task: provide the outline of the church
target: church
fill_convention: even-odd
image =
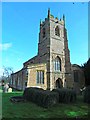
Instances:
[[[16,72],[11,75],[10,84],[10,86],[14,88],[19,90],[23,90],[27,87],[35,87],[42,88],[45,90],[50,90],[63,87],[72,89],[74,88],[78,90],[84,85],[84,76],[80,66],[75,64],[72,65],[70,61],[70,52],[68,46],[67,30],[65,24],[65,17],[63,14],[63,18],[59,20],[56,16],[56,18],[50,13],[50,9],[48,9],[48,13],[47,16],[44,21],[40,21],[39,39],[38,44],[38,52],[36,56],[23,63],[23,68],[19,71]]]

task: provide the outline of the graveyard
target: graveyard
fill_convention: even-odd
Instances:
[[[28,101],[26,102],[24,102],[14,103],[10,101],[10,98],[14,96],[22,96],[23,94],[23,92],[21,91],[11,91],[13,92],[1,93],[0,91],[0,94],[2,94],[2,115],[3,119],[7,119],[7,118],[11,119],[10,118],[14,120],[14,119],[19,118],[19,120],[25,118],[37,118],[35,119],[40,118],[84,118],[88,119],[88,113],[90,109],[88,105],[88,104],[83,102],[83,97],[84,96],[80,95],[77,97],[77,101],[75,103],[71,103],[67,104],[61,103],[61,104],[59,103],[49,108],[44,108],[33,103]]]
[[[88,3],[71,3],[73,2],[62,4],[64,3],[42,3],[40,4],[36,2],[35,4],[29,2],[27,3],[15,3],[3,3],[3,21],[4,25],[2,25],[3,29],[3,41],[1,44],[1,51],[4,53],[2,57],[3,59],[2,63],[3,69],[1,69],[0,94],[0,110],[1,108],[0,118],[2,115],[2,120],[16,120],[35,119],[35,120],[39,119],[43,120],[44,119],[61,119],[65,120],[76,119],[83,119],[88,120],[90,116],[89,114],[90,108],[90,59],[85,63],[84,63],[87,59],[87,37],[88,31],[87,33],[88,23],[87,25],[88,17],[87,11]],[[47,16],[45,12],[47,8]],[[80,29],[82,25],[84,29]]]

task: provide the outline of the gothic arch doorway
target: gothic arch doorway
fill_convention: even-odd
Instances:
[[[63,87],[63,83],[61,79],[59,77],[56,81],[56,88],[62,88]]]

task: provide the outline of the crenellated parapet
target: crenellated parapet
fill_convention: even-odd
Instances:
[[[43,21],[40,20],[40,28],[42,28],[46,23],[46,22],[50,21],[48,22],[52,21],[59,24],[64,25],[65,25],[65,16],[63,14],[63,17],[59,19],[58,17],[53,17],[55,16],[50,13],[50,9],[48,9],[48,13],[47,18],[43,19],[45,20]]]

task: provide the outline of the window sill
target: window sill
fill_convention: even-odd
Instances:
[[[44,85],[44,83],[37,83],[37,85]]]
[[[53,71],[56,73],[61,73],[61,71]]]

